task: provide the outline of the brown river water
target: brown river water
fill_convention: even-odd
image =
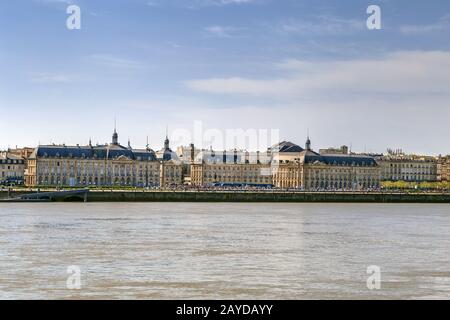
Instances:
[[[450,299],[450,205],[388,204],[320,204],[156,203],[45,203],[25,204],[0,204],[0,298],[5,299],[434,299],[439,298]],[[380,289],[369,290],[367,284],[369,266],[379,266]],[[68,289],[67,284],[69,265],[79,269],[80,289]]]

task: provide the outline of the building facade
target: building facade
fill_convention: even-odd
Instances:
[[[440,157],[438,161],[438,181],[446,182],[450,182],[450,155],[449,155],[445,157]]]
[[[162,157],[158,158],[157,154],[147,146],[145,149],[133,149],[130,144],[126,147],[119,144],[117,131],[114,130],[111,143],[106,145],[98,145],[94,146],[90,143],[86,146],[80,146],[50,145],[37,147],[27,160],[28,164],[25,175],[26,185],[31,186],[101,186],[160,187],[178,183],[176,171],[173,167],[175,162],[168,155],[171,151],[168,145],[168,138],[164,147]]]
[[[436,158],[430,157],[399,154],[387,154],[376,159],[381,168],[382,178],[383,181],[394,181],[417,182],[432,182],[437,181],[438,177],[437,170],[438,172],[438,163]]]
[[[274,186],[281,188],[297,188],[305,190],[359,190],[376,189],[380,188],[380,168],[373,157],[356,155],[340,154],[322,154],[314,152],[311,147],[311,140],[308,138],[305,145],[305,150],[298,146],[296,148],[300,152],[291,155],[291,159],[286,159],[286,156],[279,158],[284,160],[274,163]],[[280,148],[280,152],[283,152],[283,148]]]
[[[15,154],[8,152],[0,152],[0,185],[23,184],[24,182],[25,159]]]
[[[269,148],[264,152],[251,152],[239,150],[221,151],[195,149],[194,145],[180,149],[179,155],[171,149],[167,135],[162,149],[156,152],[148,147],[141,149],[132,148],[129,141],[127,147],[119,144],[117,130],[113,130],[112,143],[103,145],[93,145],[89,142],[87,146],[46,145],[37,147],[30,153],[28,149],[3,156],[0,165],[0,181],[11,180],[24,180],[27,186],[71,186],[75,187],[94,186],[153,187],[174,187],[182,185],[189,185],[202,187],[225,186],[273,187],[283,189],[314,190],[368,190],[379,189],[381,181],[450,181],[450,156],[437,159],[430,157],[408,156],[399,153],[383,155],[365,155],[349,153],[346,147],[338,149],[325,149],[318,153],[311,148],[311,142],[308,138],[304,147],[285,141]],[[22,159],[21,154],[26,154],[28,159]]]
[[[259,152],[251,152],[235,150],[219,152],[211,150],[204,150],[198,153],[191,152],[190,179],[191,185],[198,186],[228,185],[271,186],[272,182],[270,159],[267,155]]]
[[[219,156],[213,155],[198,157],[191,163],[191,180],[193,185],[206,186],[221,184],[239,185],[241,184],[261,186],[272,186],[283,189],[322,190],[350,190],[379,189],[381,173],[379,166],[373,157],[338,154],[334,155],[322,155],[313,151],[311,147],[311,142],[308,137],[305,149],[290,142],[283,142],[270,148],[261,162],[260,154],[257,161],[242,161],[238,153],[226,155],[222,152]],[[233,158],[228,159],[229,155]]]

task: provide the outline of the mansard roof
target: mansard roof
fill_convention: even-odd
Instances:
[[[125,157],[133,160],[148,161],[156,161],[156,154],[151,149],[141,150],[129,149],[123,146],[111,144],[109,145],[85,146],[46,145],[37,147],[30,157],[31,158],[64,158],[87,159],[115,159],[121,157]]]
[[[169,148],[164,148],[156,152],[157,157],[159,160],[168,161],[170,160],[179,161],[179,159],[176,153]]]
[[[358,166],[376,166],[377,164],[373,157],[366,156],[344,155],[322,155],[315,153],[306,153],[304,162],[309,164],[317,162],[326,164],[327,165],[353,166],[357,165]]]
[[[8,152],[0,152],[0,164],[7,164],[11,163],[20,164],[24,164],[25,160],[22,157],[12,154]]]
[[[295,144],[291,142],[285,141],[282,142],[277,144],[269,148],[272,152],[289,153],[296,153],[304,151],[304,149],[298,145]]]

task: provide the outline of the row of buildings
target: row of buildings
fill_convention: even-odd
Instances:
[[[94,145],[90,142],[87,146],[44,145],[33,148],[15,149],[0,153],[0,184],[24,184],[31,187],[42,186],[80,186],[167,187],[186,185],[201,187],[222,186],[238,186],[273,187],[285,189],[324,190],[364,190],[380,188],[381,181],[450,181],[450,157],[430,157],[406,155],[398,151],[390,151],[384,155],[371,155],[350,153],[347,147],[322,149],[317,152],[313,150],[309,136],[304,147],[288,142],[282,142],[263,152],[200,150],[193,145],[178,148],[176,152],[172,151],[167,137],[161,150],[155,152],[148,145],[143,149],[132,148],[129,141],[126,147],[119,143],[117,131],[114,130],[111,143],[103,145]]]

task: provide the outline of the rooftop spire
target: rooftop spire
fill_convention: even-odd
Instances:
[[[168,126],[166,126],[166,138],[164,142],[164,147],[165,149],[169,149],[170,148],[169,146],[168,131]]]
[[[114,131],[112,137],[112,143],[113,145],[117,145],[119,144],[118,141],[118,137],[116,123],[116,117],[114,120]]]
[[[311,150],[311,142],[309,134],[309,127],[307,130],[307,138],[305,146],[305,148],[308,152],[309,151]]]

